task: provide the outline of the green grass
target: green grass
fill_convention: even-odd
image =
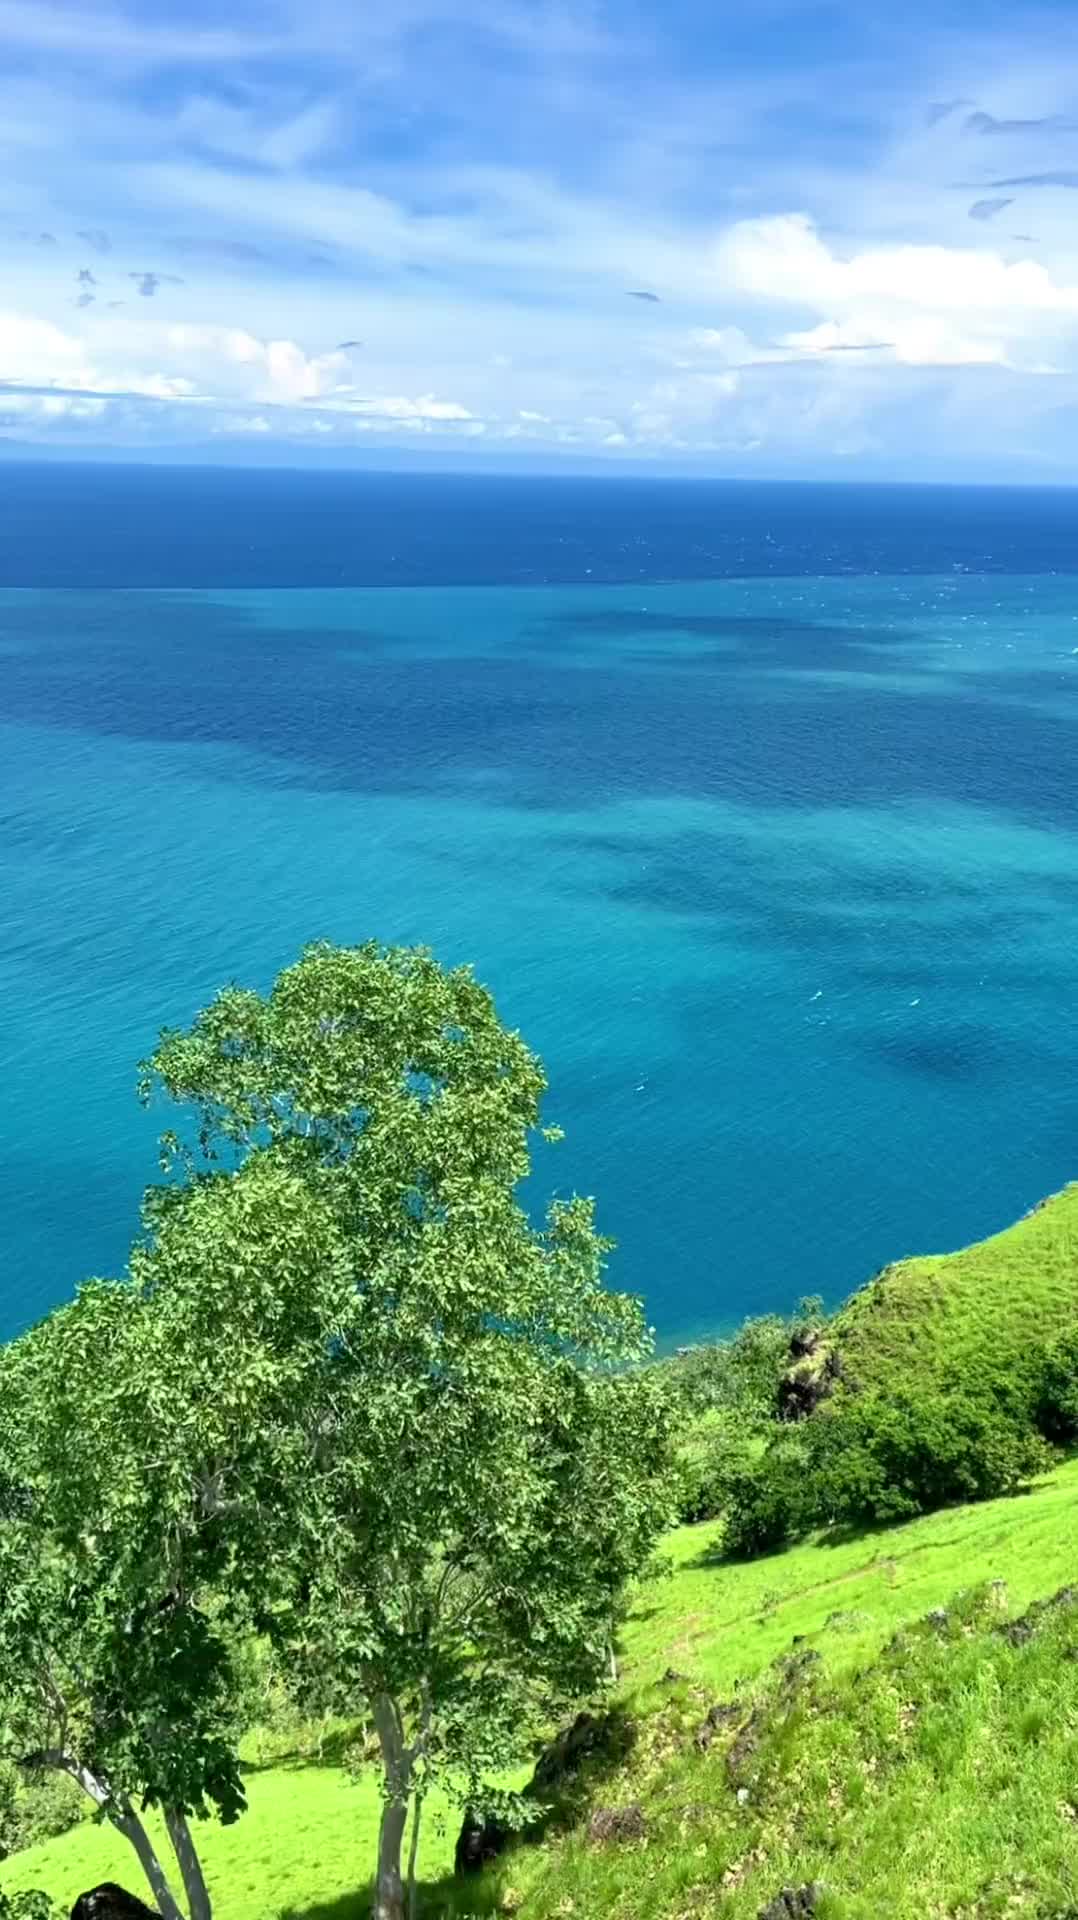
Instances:
[[[780,1888],[814,1882],[828,1889],[819,1920],[975,1920],[1016,1914],[1072,1920],[1078,1898],[1078,1742],[1075,1723],[1078,1608],[1054,1616],[1026,1646],[1013,1646],[1000,1634],[987,1595],[983,1610],[964,1609],[940,1630],[925,1624],[859,1674],[814,1669],[794,1688],[775,1675],[744,1704],[754,1706],[755,1745],[732,1767],[732,1730],[701,1754],[693,1738],[705,1697],[677,1682],[641,1728],[637,1750],[622,1771],[596,1786],[606,1804],[639,1803],[648,1823],[643,1844],[595,1846],[580,1825],[505,1859],[476,1911],[495,1912],[508,1887],[522,1914],[579,1916],[584,1920],[752,1920]]]
[[[430,1819],[420,1855],[428,1915],[490,1913],[509,1889],[522,1894],[524,1916],[574,1915],[576,1920],[689,1920],[712,1913],[745,1920],[785,1881],[824,1878],[837,1889],[834,1920],[923,1919],[973,1920],[999,1912],[1046,1915],[1067,1885],[1078,1909],[1078,1825],[1058,1809],[1078,1803],[1078,1663],[1064,1662],[1050,1636],[1022,1654],[989,1635],[924,1647],[913,1678],[874,1671],[859,1683],[895,1630],[977,1582],[1004,1579],[1011,1613],[1078,1575],[1078,1462],[1073,1461],[1023,1497],[943,1512],[853,1539],[816,1541],[741,1567],[714,1561],[715,1525],[681,1529],[668,1543],[673,1573],[641,1592],[623,1637],[620,1696],[638,1717],[639,1742],[627,1769],[594,1786],[602,1804],[641,1799],[652,1829],[646,1847],[596,1849],[578,1831],[515,1851],[497,1870],[456,1888],[449,1879],[455,1823]],[[350,1920],[363,1914],[379,1807],[375,1783],[315,1764],[277,1765],[250,1771],[248,1813],[232,1828],[205,1827],[199,1835],[218,1920]],[[822,1656],[822,1696],[768,1733],[769,1796],[739,1808],[719,1748],[700,1756],[689,1737],[713,1699],[752,1694],[795,1636]],[[111,1830],[86,1825],[0,1865],[3,1889],[41,1885],[63,1903],[106,1877],[142,1891],[133,1855]],[[893,1699],[915,1679],[927,1703],[907,1744],[893,1744]],[[663,1682],[670,1666],[686,1677]]]
[[[827,1332],[841,1352],[848,1376],[869,1388],[938,1380],[946,1372],[976,1373],[978,1362],[999,1366],[1072,1327],[1078,1317],[1078,1184],[1072,1184],[1002,1233],[956,1253],[905,1260],[891,1266],[861,1290],[834,1317]]]
[[[248,1776],[249,1809],[234,1826],[205,1825],[196,1831],[209,1887],[219,1920],[268,1920],[268,1916],[306,1915],[315,1920],[362,1911],[356,1894],[373,1854],[379,1804],[373,1777],[354,1784],[341,1769],[302,1765],[282,1766]],[[104,1880],[117,1880],[144,1898],[148,1897],[130,1847],[109,1827],[86,1822],[69,1833],[16,1854],[0,1867],[0,1882],[6,1891],[41,1885],[67,1909],[80,1892]],[[172,1864],[160,1822],[150,1815],[149,1823],[167,1868]],[[434,1845],[428,1865],[436,1873],[451,1864],[451,1852],[440,1858]]]
[[[996,1913],[1078,1917],[1078,1725],[1078,1662],[1062,1659],[1066,1622],[1021,1650],[981,1627],[945,1642],[917,1636],[905,1667],[881,1653],[896,1631],[978,1583],[1003,1579],[1012,1614],[1078,1576],[1078,1460],[1018,1498],[937,1513],[889,1530],[809,1541],[781,1554],[736,1567],[717,1560],[718,1526],[683,1528],[668,1541],[671,1574],[642,1591],[623,1635],[619,1695],[640,1729],[631,1761],[593,1789],[609,1805],[639,1798],[649,1818],[647,1846],[590,1847],[579,1823],[561,1836],[516,1849],[497,1870],[459,1887],[450,1878],[456,1818],[433,1805],[419,1854],[427,1915],[492,1913],[506,1894],[536,1920],[573,1915],[578,1920],[747,1920],[781,1884],[822,1878],[834,1889],[820,1920],[985,1920]],[[899,1262],[854,1296],[830,1324],[850,1376],[868,1386],[915,1385],[1021,1354],[1078,1319],[1078,1184],[996,1237],[955,1254]],[[355,1782],[339,1768],[302,1761],[250,1768],[248,1811],[233,1828],[204,1827],[199,1840],[218,1920],[351,1920],[365,1913],[380,1805],[373,1776]],[[807,1698],[772,1712],[751,1799],[740,1807],[725,1770],[723,1742],[701,1756],[690,1737],[712,1700],[774,1695],[771,1664],[795,1642],[820,1654],[822,1678]],[[0,1864],[0,1889],[43,1886],[64,1905],[104,1878],[144,1891],[130,1850],[112,1830],[89,1823]]]

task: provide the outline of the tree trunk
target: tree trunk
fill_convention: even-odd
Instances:
[[[416,1920],[418,1892],[416,1874],[420,1829],[424,1801],[422,1793],[417,1793],[414,1800],[412,1830],[410,1839],[407,1881],[408,1903],[408,1920]]]
[[[383,1812],[379,1836],[377,1878],[373,1920],[406,1920],[404,1889],[401,1870],[401,1851],[407,1816],[407,1801],[392,1800],[386,1802]]]
[[[406,1920],[404,1889],[401,1868],[401,1855],[410,1795],[411,1759],[405,1748],[400,1714],[395,1701],[386,1693],[379,1693],[372,1702],[373,1717],[380,1744],[385,1773],[386,1797],[380,1826],[373,1920]]]
[[[29,1770],[46,1767],[63,1772],[76,1781],[113,1825],[133,1846],[145,1873],[163,1920],[185,1920],[145,1826],[126,1795],[113,1796],[106,1782],[64,1748],[42,1750],[25,1756],[20,1765]],[[208,1914],[198,1920],[208,1920]]]
[[[137,1854],[163,1920],[185,1920],[145,1826],[128,1801],[124,1800],[117,1808],[108,1810],[111,1823],[131,1842]]]
[[[166,1825],[184,1883],[190,1920],[211,1920],[211,1902],[195,1844],[185,1815],[176,1809],[167,1809],[165,1815]]]

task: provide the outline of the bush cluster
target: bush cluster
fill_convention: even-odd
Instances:
[[[79,1823],[84,1816],[84,1799],[75,1783],[65,1776],[50,1774],[27,1779],[9,1762],[0,1762],[0,1860],[24,1848],[60,1835]]]
[[[62,1911],[45,1891],[34,1888],[8,1894],[0,1889],[0,1920],[63,1920]]]
[[[845,1392],[795,1428],[776,1428],[762,1456],[734,1471],[726,1486],[725,1552],[737,1558],[774,1550],[811,1529],[834,1525],[867,1526],[892,1523],[943,1507],[1013,1494],[1050,1467],[1054,1447],[1078,1440],[1078,1335],[1076,1331],[999,1378],[980,1372],[976,1378],[887,1393]]]
[[[1037,1379],[1036,1400],[1036,1419],[1039,1430],[1050,1440],[1060,1445],[1069,1446],[1078,1440],[1078,1328],[1051,1344],[1047,1351]]]
[[[769,1315],[748,1319],[730,1340],[691,1347],[662,1363],[686,1426],[680,1464],[678,1519],[687,1524],[721,1517],[727,1510],[734,1490],[751,1470],[775,1428],[780,1378],[789,1362],[790,1340],[796,1327],[820,1319],[822,1303],[805,1299],[791,1318]]]

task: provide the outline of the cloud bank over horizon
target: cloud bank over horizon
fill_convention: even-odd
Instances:
[[[739,18],[695,0],[375,0],[365,14],[341,0],[170,0],[125,8],[98,0],[0,0],[0,435],[11,448],[296,459],[416,452],[733,472],[958,473],[994,479],[1078,480],[1078,257],[1073,218],[1078,172],[1078,16],[1067,3],[1014,13],[998,4],[906,8],[765,0]]]

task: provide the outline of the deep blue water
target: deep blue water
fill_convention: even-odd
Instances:
[[[120,1271],[154,1161],[155,1123],[134,1100],[135,1067],[162,1023],[183,1020],[227,977],[263,985],[307,938],[425,940],[448,961],[470,960],[545,1059],[565,1144],[542,1154],[541,1184],[596,1193],[620,1283],[642,1292],[668,1340],[818,1291],[835,1300],[889,1258],[959,1244],[1001,1225],[1078,1171],[1078,495],[1059,492],[727,486],[702,483],[240,473],[0,465],[0,1010],[6,1095],[0,1153],[0,1332],[27,1322],[91,1272]]]

